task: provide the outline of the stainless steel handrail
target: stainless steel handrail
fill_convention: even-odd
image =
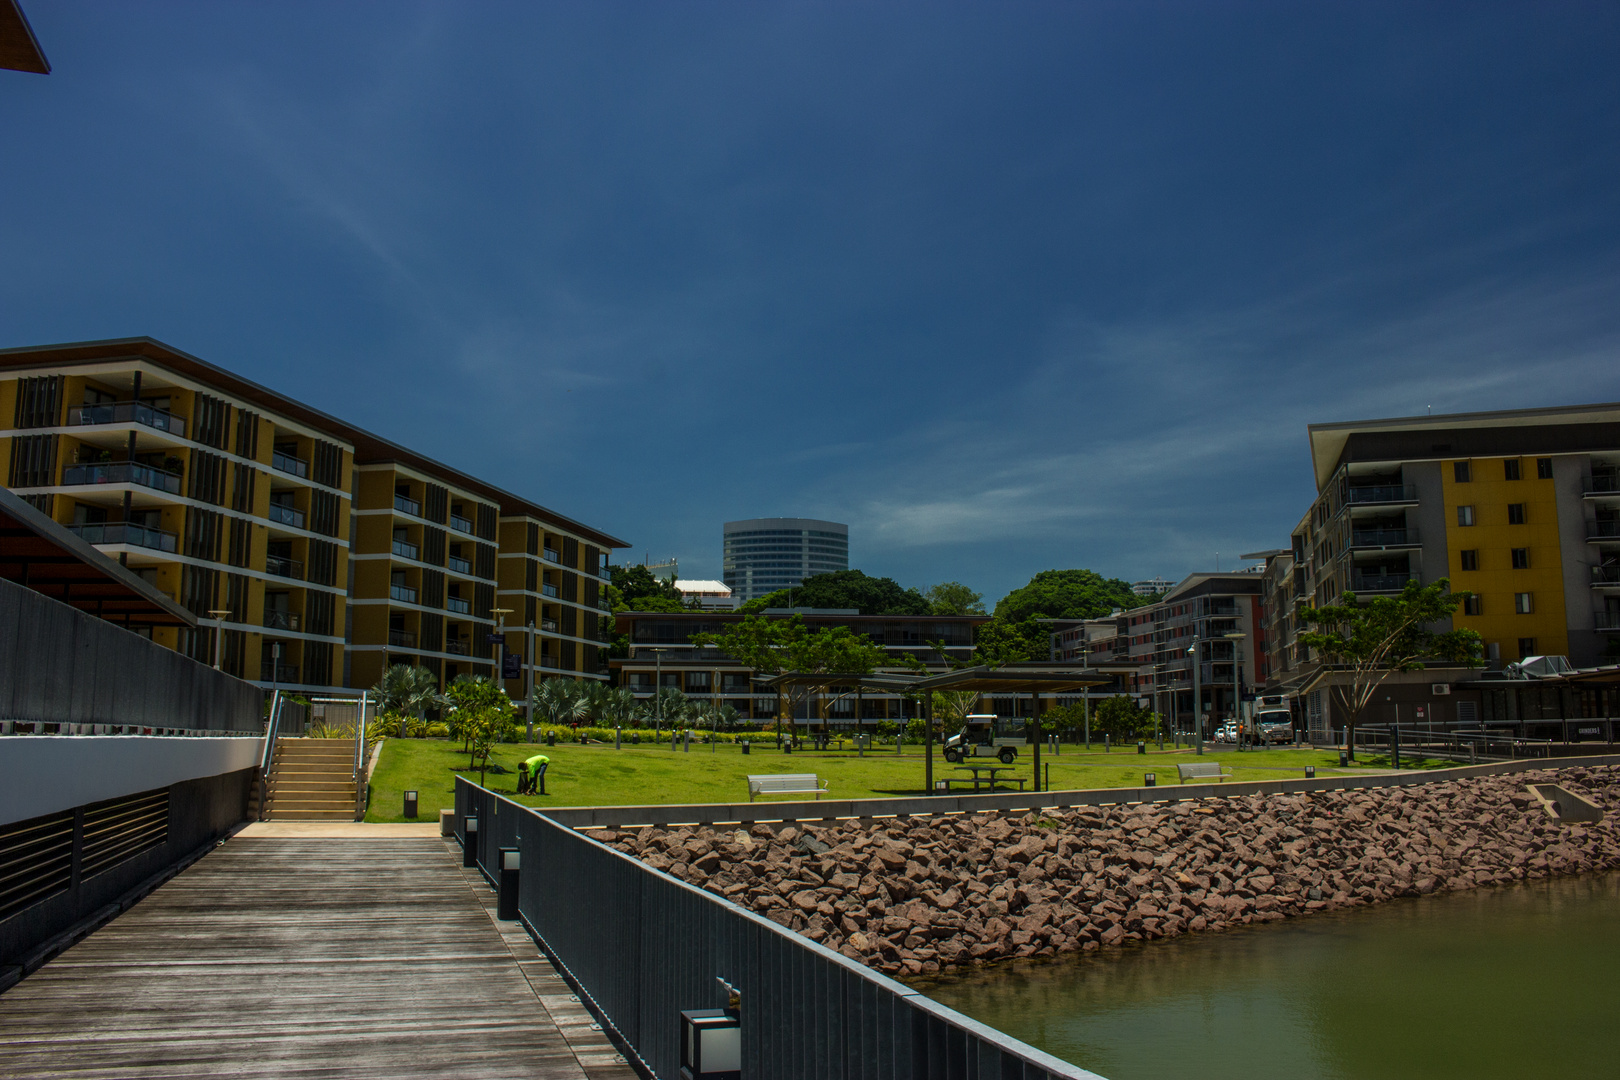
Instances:
[[[281,709],[284,701],[281,690],[273,690],[269,720],[267,724],[265,746],[261,759],[259,786],[258,820],[264,821],[268,794],[268,774],[273,758],[273,752],[278,732]]]

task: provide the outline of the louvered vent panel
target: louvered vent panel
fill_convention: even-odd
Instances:
[[[81,864],[81,879],[86,879],[166,841],[169,812],[169,795],[168,788],[92,805],[86,809]]]
[[[74,814],[71,810],[0,827],[0,922],[25,909],[69,887],[71,880]]]

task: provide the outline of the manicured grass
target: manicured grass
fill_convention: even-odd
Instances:
[[[554,806],[679,804],[747,801],[747,774],[813,772],[829,783],[829,798],[875,798],[922,794],[925,786],[921,747],[909,746],[897,757],[892,747],[869,752],[863,759],[852,751],[782,753],[756,744],[747,757],[735,745],[704,746],[694,743],[689,753],[645,745],[615,750],[610,746],[504,744],[496,748],[490,762],[506,771],[488,773],[486,787],[513,796],[517,763],[538,752],[550,756],[546,796],[522,796],[524,804]],[[368,821],[401,821],[403,790],[418,790],[421,819],[434,819],[439,808],[453,806],[454,777],[459,773],[478,780],[459,744],[429,739],[389,739],[373,775]],[[1145,771],[1157,772],[1160,784],[1176,783],[1175,763],[1196,760],[1191,750],[1136,753],[1134,748],[1085,754],[1068,745],[1060,755],[1042,754],[1054,789],[1140,786]],[[1316,765],[1321,776],[1337,772],[1337,750],[1277,749],[1244,752],[1209,748],[1201,760],[1219,762],[1232,770],[1232,781],[1301,777],[1305,765]],[[968,776],[940,758],[935,748],[935,778]],[[1030,777],[1032,763],[1027,749],[1022,747],[1015,775]]]

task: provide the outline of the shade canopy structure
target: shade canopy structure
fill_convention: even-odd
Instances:
[[[1028,663],[961,668],[918,679],[913,687],[920,691],[971,691],[990,694],[1026,693],[1045,694],[1079,691],[1113,682],[1116,675],[1136,671],[1141,665],[1131,664],[1085,667]]]
[[[0,576],[79,610],[127,627],[196,627],[196,618],[164,593],[6,489],[0,487]]]
[[[921,676],[910,672],[880,671],[868,673],[851,672],[847,673],[787,672],[758,679],[758,683],[780,691],[795,686],[848,686],[885,693],[901,694],[910,692],[916,685]]]

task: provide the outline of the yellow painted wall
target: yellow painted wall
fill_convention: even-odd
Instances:
[[[1567,655],[1569,649],[1554,481],[1538,479],[1536,458],[1519,458],[1521,480],[1505,480],[1504,458],[1471,459],[1471,481],[1457,483],[1453,461],[1443,462],[1442,478],[1446,509],[1448,569],[1454,591],[1470,591],[1481,597],[1481,615],[1473,616],[1457,613],[1456,626],[1478,631],[1488,644],[1498,643],[1502,661],[1519,659],[1518,639],[1534,636],[1539,654]],[[1516,614],[1513,597],[1520,592],[1534,593],[1534,613]],[[1511,550],[1529,548],[1530,569],[1513,570]],[[1462,571],[1460,552],[1469,549],[1478,550],[1478,571]],[[1508,524],[1509,504],[1525,503],[1525,525]],[[1474,506],[1475,526],[1458,526],[1457,509],[1464,505]]]

